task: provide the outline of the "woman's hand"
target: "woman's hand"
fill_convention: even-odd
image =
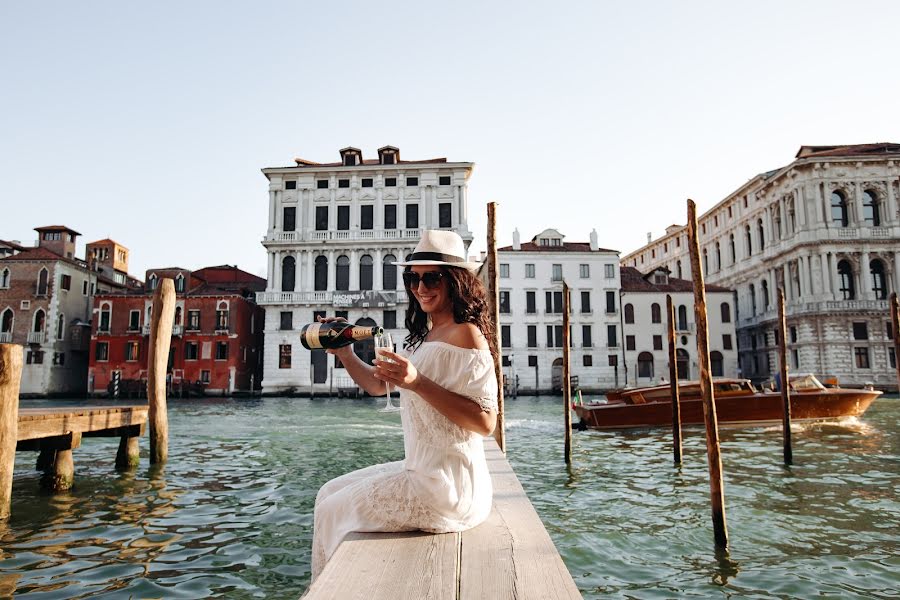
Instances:
[[[347,362],[353,352],[352,344],[338,348],[332,349],[326,349],[327,353],[337,356],[341,361],[343,363]],[[322,323],[326,323],[338,321],[339,322],[345,322],[348,320],[343,317],[329,317],[317,316],[317,322]]]
[[[414,365],[406,358],[394,352],[382,350],[378,356],[390,360],[376,360],[374,376],[378,379],[392,385],[402,388],[414,391],[420,381],[419,373]]]

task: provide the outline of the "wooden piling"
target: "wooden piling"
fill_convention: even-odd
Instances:
[[[680,398],[679,393],[676,348],[675,322],[675,309],[671,295],[667,294],[666,299],[668,322],[668,349],[670,385],[671,391],[673,443],[673,457],[675,466],[680,466],[682,462],[682,436],[680,410]]]
[[[13,344],[0,344],[0,520],[6,520],[10,517],[11,494],[18,430],[18,408],[24,349],[22,346]]]
[[[710,476],[710,491],[715,544],[723,549],[728,546],[728,539],[724,503],[724,489],[714,394],[711,378],[710,369],[708,330],[704,276],[701,267],[700,250],[695,202],[688,199],[688,237],[694,293],[694,310],[697,329],[697,340],[700,387],[703,403],[706,434],[708,463]]]
[[[501,356],[501,340],[499,302],[499,273],[496,236],[496,216],[497,202],[489,202],[487,208],[488,215],[487,234],[487,251],[486,260],[488,268],[488,295],[490,299],[492,318],[495,325],[494,338],[494,344],[498,351],[494,366],[498,387],[498,402],[497,421],[494,433],[494,437],[502,452],[506,452],[503,376]]]
[[[896,292],[892,292],[890,299],[890,307],[892,327],[892,331],[894,354],[898,380],[898,391],[900,391],[900,303],[898,303],[898,296]]]
[[[783,457],[785,466],[793,464],[792,455],[790,389],[788,375],[787,350],[787,336],[784,289],[778,287],[778,322],[779,332],[780,384],[783,407]]]
[[[124,435],[121,437],[115,461],[115,466],[117,470],[127,470],[138,466],[140,461],[139,450],[139,437]]]
[[[571,464],[571,436],[572,432],[571,419],[571,387],[570,354],[571,341],[570,336],[570,291],[568,285],[563,280],[563,322],[562,326],[563,348],[562,381],[564,412],[564,456],[566,464]]]
[[[176,295],[173,280],[169,278],[162,278],[153,296],[149,343],[148,366],[148,391],[150,431],[150,464],[166,463],[168,452],[168,431],[166,393],[166,373],[174,319]]]

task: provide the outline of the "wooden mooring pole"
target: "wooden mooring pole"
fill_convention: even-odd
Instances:
[[[173,279],[163,278],[159,282],[152,301],[148,362],[148,389],[150,432],[150,464],[161,464],[167,462],[168,450],[168,424],[167,420],[166,379],[167,366],[174,320],[176,294]]]
[[[703,403],[707,445],[707,452],[710,477],[710,490],[715,544],[721,548],[728,548],[728,539],[724,503],[724,488],[714,394],[709,366],[709,348],[704,277],[701,267],[699,239],[697,227],[696,205],[690,198],[687,202],[688,208],[688,234],[691,268],[694,292],[694,310],[697,329],[697,343],[700,378],[700,386]]]
[[[680,408],[680,399],[679,395],[676,350],[675,319],[675,309],[671,295],[667,294],[666,299],[668,322],[668,343],[669,371],[671,391],[673,440],[673,452],[674,464],[679,467],[682,463],[682,438]]]
[[[497,422],[494,432],[494,437],[502,452],[506,452],[503,373],[501,355],[501,340],[499,302],[499,272],[496,239],[496,216],[497,202],[489,202],[487,208],[488,213],[487,240],[488,292],[490,300],[492,319],[495,324],[494,339],[495,346],[498,350],[498,355],[495,359],[495,372],[498,385],[498,405]]]
[[[563,308],[562,341],[563,349],[562,382],[564,413],[564,456],[566,464],[571,464],[571,439],[572,435],[571,414],[571,384],[570,361],[570,348],[571,344],[570,333],[570,291],[568,285],[563,281]]]
[[[12,485],[18,430],[18,407],[24,348],[16,344],[0,344],[0,521],[8,519],[10,515]]]
[[[898,380],[898,392],[900,392],[900,303],[898,303],[898,296],[896,292],[892,292],[890,299],[890,306],[895,363]]]
[[[783,406],[783,456],[785,465],[791,465],[793,461],[792,454],[790,388],[788,376],[787,349],[787,334],[785,308],[785,298],[783,288],[778,288],[778,308],[779,330],[778,334],[780,339],[779,347],[780,367],[780,387]]]

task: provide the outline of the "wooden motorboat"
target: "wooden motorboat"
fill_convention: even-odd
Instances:
[[[621,389],[608,393],[605,401],[572,406],[584,426],[595,429],[613,429],[672,426],[671,388],[669,383],[655,386]],[[870,389],[825,388],[811,373],[789,376],[792,421],[826,420],[860,416],[882,392]],[[780,391],[759,391],[747,379],[717,378],[712,381],[714,391],[717,419],[720,424],[747,425],[781,422],[783,409]],[[687,425],[704,423],[702,400],[699,381],[679,382],[681,423]]]

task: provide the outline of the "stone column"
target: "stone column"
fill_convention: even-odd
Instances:
[[[356,249],[351,249],[349,258],[350,258],[349,290],[360,290],[360,280],[359,273],[361,268],[359,260],[361,253]]]
[[[865,225],[864,210],[863,212],[862,192],[860,184],[858,181],[854,183],[854,191],[855,223],[856,227],[861,227]]]
[[[869,252],[865,250],[860,253],[859,281],[860,285],[858,298],[862,300],[869,300],[873,298],[872,293],[872,281],[871,281]]]
[[[893,181],[889,179],[885,183],[887,190],[887,196],[885,202],[885,209],[881,217],[882,226],[895,224],[897,217],[897,199],[894,193]]]
[[[793,296],[793,287],[791,279],[791,261],[787,261],[782,268],[783,272],[783,277],[786,303],[789,303]],[[777,292],[776,297],[777,299]]]
[[[274,278],[274,253],[271,251],[267,251],[267,289],[272,291],[274,283],[273,276]]]
[[[813,289],[808,278],[808,269],[810,257],[808,256],[801,256],[798,260],[798,275],[799,283],[797,291],[798,298],[808,294]]]
[[[351,184],[350,193],[351,197],[350,204],[350,209],[349,228],[351,232],[359,232],[360,226],[359,179],[355,173],[351,177]],[[351,233],[351,237],[355,234]]]
[[[304,273],[302,257],[303,252],[299,249],[292,252],[292,255],[295,261],[295,284],[294,288],[295,292],[301,292],[305,291],[302,275]]]
[[[274,231],[275,223],[275,191],[271,189],[269,193],[270,195],[269,216],[268,227],[268,231],[270,235]]]
[[[801,185],[796,188],[794,202],[794,211],[797,229],[799,231],[806,229],[806,200],[805,187]]]
[[[828,227],[828,221],[827,212],[824,216],[822,210],[826,207],[825,188],[825,182],[816,183],[816,196],[817,196],[815,204],[816,223],[825,227]]]
[[[335,260],[336,258],[334,250],[329,250],[327,255],[328,259],[327,272],[327,279],[328,283],[327,288],[329,290],[335,290],[336,273],[336,268],[337,266]]]
[[[275,291],[281,291],[282,264],[281,263],[282,258],[282,254],[279,250],[274,253],[275,260],[274,269],[275,274],[274,279],[274,287],[273,285]]]
[[[375,234],[380,238],[383,237],[384,223],[384,212],[383,191],[383,187],[378,187],[376,190],[376,196],[373,219],[373,228],[380,233]],[[383,176],[379,175],[379,179],[383,182]]]
[[[373,266],[373,290],[381,290],[383,286],[383,261],[384,251],[380,247],[375,250],[373,258],[374,263]]]
[[[820,292],[825,299],[828,295],[833,295],[833,287],[829,261],[828,253],[822,252],[820,256],[821,282],[821,287]]]
[[[307,276],[307,280],[306,291],[314,291],[314,265],[315,267],[314,258],[314,253],[311,251],[305,251],[307,268],[306,274]]]
[[[898,292],[900,295],[900,251],[895,251],[894,254],[893,285],[892,289],[890,291]],[[897,358],[900,360],[900,357]]]
[[[309,203],[306,209],[308,218],[307,219],[306,227],[303,238],[306,239],[310,239],[311,233],[315,228],[315,190],[310,190],[309,197]]]
[[[832,283],[832,290],[833,298],[836,300],[842,299],[842,295],[840,289],[840,277],[837,271],[838,261],[836,254],[830,253],[829,256],[830,261],[829,264],[829,272]]]
[[[459,218],[460,228],[464,232],[469,232],[468,223],[467,196],[467,191],[466,184],[464,183],[458,187]]]

